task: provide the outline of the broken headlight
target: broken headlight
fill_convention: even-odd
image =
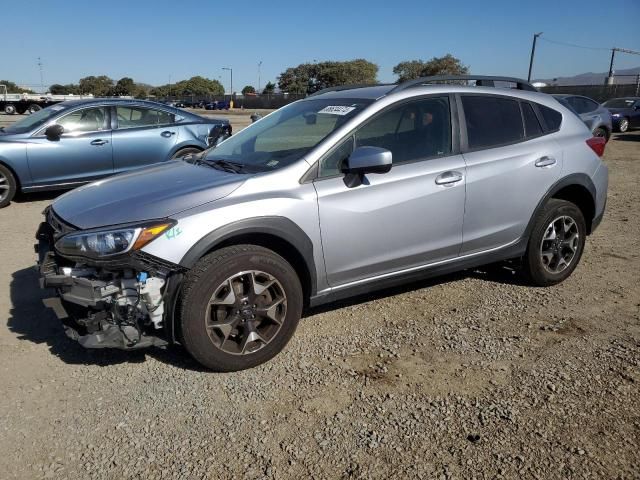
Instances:
[[[175,225],[175,222],[165,221],[160,223],[121,227],[104,230],[95,230],[71,233],[58,240],[55,245],[56,250],[63,255],[97,258],[109,257],[125,253],[131,250],[138,250],[159,236],[168,229]]]

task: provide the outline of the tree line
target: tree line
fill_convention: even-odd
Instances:
[[[363,58],[346,61],[326,61],[302,64],[288,68],[278,76],[277,83],[268,82],[261,94],[275,94],[276,87],[282,92],[294,94],[311,94],[321,89],[343,85],[367,84],[376,84],[379,66]],[[223,85],[217,80],[196,76],[174,83],[156,86],[135,82],[131,77],[124,77],[116,81],[105,75],[84,77],[76,84],[52,84],[49,90],[51,94],[92,94],[97,97],[112,96],[130,96],[138,98],[146,98],[152,96],[160,98],[175,97],[203,97],[221,95],[225,94]],[[398,63],[393,69],[393,73],[398,77],[397,81],[401,82],[425,76],[450,74],[455,75],[465,75],[470,69],[450,53],[440,57],[434,57],[429,60],[411,60]],[[21,88],[13,82],[0,79],[0,84],[7,84],[7,90],[12,93],[35,93],[30,90]],[[250,84],[241,89],[243,95],[257,94],[256,89]]]
[[[286,69],[278,78],[278,86],[281,91],[298,94],[310,94],[325,88],[343,85],[376,84],[379,66],[362,58],[348,61],[328,61],[316,63],[306,63]],[[436,75],[463,75],[469,73],[469,68],[457,58],[450,54],[439,57],[434,57],[428,61],[420,60],[403,61],[393,67],[393,73],[398,76],[398,82],[402,82],[420,77]]]

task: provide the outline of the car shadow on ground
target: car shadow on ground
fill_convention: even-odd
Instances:
[[[48,191],[28,193],[18,193],[12,201],[18,203],[27,203],[41,201],[48,201],[53,200],[57,197],[65,193],[65,191],[61,191]]]
[[[56,317],[51,309],[44,307],[42,299],[53,296],[53,290],[44,290],[39,287],[39,275],[36,267],[22,269],[13,273],[10,288],[10,295],[12,306],[7,324],[9,330],[17,335],[18,339],[47,345],[51,353],[66,363],[103,366],[108,366],[123,363],[140,363],[145,361],[147,355],[178,368],[199,371],[205,371],[198,363],[194,361],[181,346],[171,346],[167,348],[159,348],[155,347],[137,351],[123,351],[115,349],[86,349],[67,337],[61,323]]]
[[[626,141],[639,142],[640,140],[640,135],[619,134],[614,137],[614,140],[619,141]]]
[[[136,351],[123,351],[115,349],[86,349],[66,336],[62,325],[51,310],[43,305],[42,300],[53,295],[53,290],[42,290],[39,285],[39,274],[35,266],[13,272],[10,288],[10,295],[12,306],[7,324],[10,331],[17,335],[18,339],[47,345],[51,353],[67,364],[90,365],[105,367],[122,363],[143,363],[148,355],[159,361],[177,368],[203,372],[208,371],[194,361],[182,346],[174,345],[164,348],[154,347]],[[520,277],[510,270],[499,265],[493,265],[486,267],[414,282],[397,287],[389,288],[365,294],[313,308],[305,312],[304,318],[314,315],[434,286],[458,281],[470,277],[498,283],[521,284]]]
[[[422,289],[434,286],[457,282],[467,278],[475,278],[489,282],[516,285],[528,285],[515,268],[505,263],[497,263],[478,268],[466,270],[450,274],[415,281],[398,286],[374,291],[362,294],[346,299],[333,302],[316,307],[311,308],[305,313],[305,317],[343,308],[349,307],[385,298],[403,294]]]

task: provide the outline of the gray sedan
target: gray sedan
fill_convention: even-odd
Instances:
[[[611,113],[605,108],[593,100],[587,97],[577,95],[559,94],[553,96],[564,105],[577,113],[578,115],[592,132],[595,137],[603,137],[608,141],[612,131],[612,120]]]
[[[231,135],[231,126],[227,120],[207,118],[154,102],[116,99],[91,99],[65,102],[51,106],[33,114],[14,124],[0,129],[0,208],[7,206],[18,191],[26,192],[70,188],[114,174],[199,152]]]

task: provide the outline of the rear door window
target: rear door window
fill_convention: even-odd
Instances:
[[[170,124],[175,123],[175,115],[161,110],[152,109],[134,106],[126,107],[119,106],[115,108],[118,121],[118,129],[145,127]]]
[[[524,139],[524,129],[522,117],[518,101],[495,96],[463,95],[462,100],[467,132],[468,148],[471,150],[489,148],[514,143]]]
[[[539,136],[543,134],[543,130],[531,104],[524,102],[521,103],[523,118],[524,120],[526,137],[529,138]]]

